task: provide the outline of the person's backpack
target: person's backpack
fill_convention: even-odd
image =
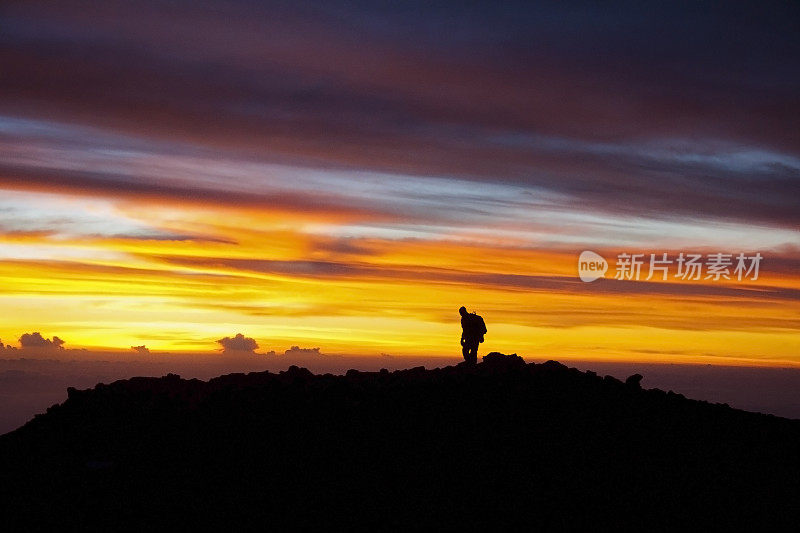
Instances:
[[[479,342],[484,342],[484,335],[488,332],[483,318],[475,313],[471,313],[471,315],[473,330],[479,338]]]

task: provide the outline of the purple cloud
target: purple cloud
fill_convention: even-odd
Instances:
[[[798,105],[800,47],[795,37],[800,11],[795,4],[727,3],[724,8],[707,5],[690,8],[672,3],[631,6],[476,2],[468,11],[418,3],[413,10],[378,4],[329,1],[321,8],[208,0],[165,7],[161,2],[104,2],[102,18],[86,12],[80,1],[64,0],[55,11],[30,2],[14,3],[0,14],[1,112],[6,115],[84,121],[147,138],[169,153],[180,145],[221,150],[216,159],[225,160],[228,147],[248,157],[308,166],[509,183],[561,193],[572,206],[656,217],[703,217],[774,224],[794,228],[800,223]],[[100,194],[173,196],[186,200],[295,206],[305,210],[334,207],[347,212],[357,204],[358,196],[308,195],[308,191],[226,190],[235,181],[227,176],[216,183],[153,181],[67,161],[42,161],[42,165],[5,161],[0,146],[0,185],[19,187],[42,185]],[[0,122],[0,141],[40,136],[48,129],[24,132],[4,131]],[[114,157],[132,150],[153,151],[147,145],[125,146],[114,140]],[[87,137],[82,133],[55,147],[62,151]]]
[[[293,346],[284,352],[284,357],[296,357],[300,358],[305,357],[318,357],[322,355],[319,347],[311,348],[301,348],[298,346]]]
[[[216,341],[218,343],[222,346],[224,352],[247,352],[252,353],[259,347],[254,338],[246,337],[240,333],[239,333],[232,337],[225,337]]]
[[[39,332],[35,332],[31,333],[24,333],[19,339],[20,346],[23,348],[33,348],[56,349],[63,349],[63,344],[66,342],[56,336],[53,336],[52,340],[48,338],[44,338]]]

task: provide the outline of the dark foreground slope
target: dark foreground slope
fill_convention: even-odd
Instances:
[[[370,526],[374,529],[412,529],[431,526],[452,530],[495,528],[520,524],[548,529],[634,527],[658,531],[707,525],[714,529],[794,529],[800,518],[800,422],[690,400],[658,390],[641,390],[634,378],[625,383],[568,368],[555,362],[526,365],[520,358],[496,354],[473,368],[462,365],[440,369],[316,376],[295,366],[286,372],[228,375],[205,382],[174,377],[129,379],[82,392],[70,388],[68,401],[0,439],[3,519],[24,519],[28,524],[120,529],[218,527],[272,529]]]

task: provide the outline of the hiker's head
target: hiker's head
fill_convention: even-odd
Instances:
[[[467,315],[467,311],[465,307],[463,305],[459,310],[460,315],[463,316]]]

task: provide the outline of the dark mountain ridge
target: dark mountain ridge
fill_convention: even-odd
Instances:
[[[0,465],[3,481],[0,495],[8,522],[33,527],[78,527],[86,529],[232,528],[270,530],[335,528],[479,530],[518,527],[549,530],[642,528],[650,531],[705,528],[711,530],[794,529],[800,521],[800,422],[687,399],[677,393],[641,389],[638,375],[624,381],[572,369],[558,363],[528,364],[515,355],[489,354],[482,363],[441,368],[317,375],[295,366],[281,373],[232,374],[205,381],[175,376],[128,379],[82,391],[69,389],[68,400],[0,439]]]

